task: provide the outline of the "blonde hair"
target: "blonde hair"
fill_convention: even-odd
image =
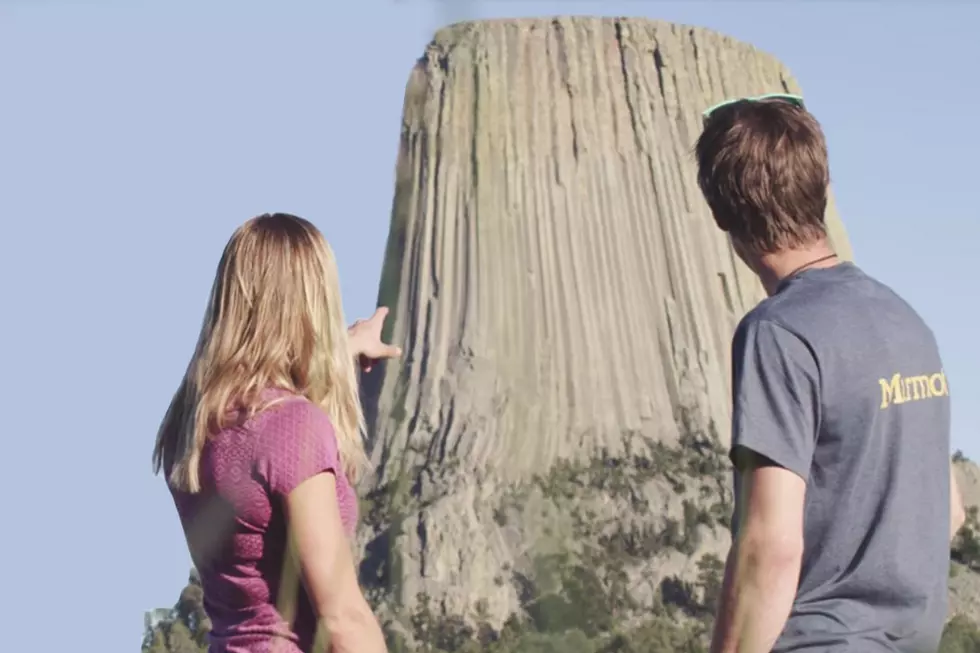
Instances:
[[[311,223],[293,215],[278,213],[257,216],[238,228],[228,242],[220,260],[196,349],[181,383],[159,428],[153,454],[154,473],[164,470],[172,487],[193,493],[200,491],[199,466],[204,445],[212,433],[250,418],[276,402],[261,399],[263,391],[276,388],[302,396],[324,409],[334,424],[343,471],[354,482],[366,463],[363,440],[364,420],[359,397],[355,360],[349,347],[335,259],[329,244]]]

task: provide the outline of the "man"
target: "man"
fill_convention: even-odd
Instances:
[[[962,504],[950,469],[949,390],[935,338],[918,314],[899,295],[852,264],[838,259],[828,241],[824,221],[829,181],[827,149],[820,126],[796,96],[766,96],[725,103],[706,113],[704,129],[696,148],[700,186],[719,228],[728,233],[736,254],[758,275],[769,297],[742,319],[733,338],[733,410],[731,458],[735,467],[735,508],[733,536],[712,646],[713,653],[860,652],[936,652],[946,616],[950,539],[962,522]]]

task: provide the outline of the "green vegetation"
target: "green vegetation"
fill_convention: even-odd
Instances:
[[[708,603],[713,604],[716,595],[710,595],[706,604],[699,597],[720,586],[720,562],[716,558],[704,560],[700,581],[689,586],[677,581],[683,606],[661,601],[653,613],[632,626],[617,620],[616,615],[631,604],[629,597],[597,569],[576,562],[566,554],[557,554],[536,560],[536,579],[521,577],[524,617],[512,617],[499,631],[484,623],[472,626],[457,618],[436,615],[427,597],[420,595],[417,608],[411,619],[412,635],[419,644],[415,650],[421,653],[475,653],[482,650],[491,653],[580,653],[700,653],[706,650],[709,619],[679,619],[685,610],[695,611],[707,618]],[[390,650],[395,653],[411,650],[400,636],[390,635]]]
[[[155,623],[148,623],[142,648],[143,653],[207,653],[207,636],[210,631],[211,625],[203,607],[203,591],[197,574],[192,571],[187,585],[182,591],[177,603],[172,609],[160,616],[164,617]]]
[[[362,498],[363,526],[374,534],[360,572],[369,601],[399,622],[385,625],[391,653],[705,653],[722,582],[724,562],[713,554],[698,557],[696,576],[662,578],[652,601],[640,605],[631,584],[642,570],[669,555],[694,556],[706,532],[728,527],[732,508],[729,461],[711,424],[703,433],[683,413],[678,421],[684,434],[676,447],[635,434],[626,434],[624,450],[615,456],[603,451],[582,462],[562,461],[503,498],[490,512],[496,524],[519,527],[543,523],[538,544],[523,568],[502,570],[496,582],[514,586],[522,608],[501,627],[491,626],[482,603],[467,618],[443,613],[437,601],[419,595],[411,611],[397,602],[402,581],[401,557],[391,544],[402,534],[406,518],[424,508],[417,495],[418,470],[405,469],[392,481]],[[177,604],[147,628],[143,653],[205,653],[209,623],[202,607],[203,591],[193,573]],[[960,573],[980,572],[980,522],[974,506],[950,551]],[[980,651],[980,626],[959,615],[947,623],[940,653],[975,653]],[[649,502],[666,491],[679,497],[669,513]],[[560,514],[560,534],[539,513],[549,507]],[[632,519],[622,520],[623,511],[628,511]]]
[[[517,620],[510,621],[499,633],[486,628],[477,630],[465,629],[453,633],[450,640],[421,640],[428,642],[414,650],[424,653],[568,653],[705,653],[704,633],[694,627],[679,625],[668,617],[657,615],[637,627],[616,629],[606,634],[590,636],[584,629],[573,627],[561,630],[542,631]],[[390,643],[390,653],[404,653],[410,650],[402,642],[395,640]]]
[[[624,435],[624,451],[615,456],[603,451],[584,461],[561,460],[546,473],[513,490],[490,512],[497,525],[521,524],[538,517],[525,514],[530,496],[538,497],[537,505],[549,505],[560,511],[570,533],[545,532],[537,543],[539,560],[559,549],[579,564],[599,570],[605,589],[625,595],[627,570],[673,550],[689,556],[697,552],[703,529],[727,528],[732,510],[728,460],[713,424],[705,430],[695,429],[686,413],[681,413],[678,424],[683,435],[674,447],[633,432]],[[399,606],[402,585],[400,557],[391,545],[403,531],[405,519],[424,508],[417,495],[415,479],[422,475],[420,470],[405,469],[391,482],[371,492],[360,502],[364,527],[374,534],[359,572],[370,601],[376,606],[384,603],[405,618],[405,606]],[[648,484],[657,482],[665,492],[685,495],[678,514],[664,515],[649,504]],[[610,501],[631,512],[631,524],[623,524],[620,512],[608,510]],[[516,569],[500,576],[499,583],[521,584]],[[442,475],[451,470],[456,461],[448,460],[439,464]],[[623,615],[635,607],[623,600]],[[522,570],[525,575],[534,578],[536,570]]]
[[[571,601],[552,603],[549,608],[538,613],[537,619],[511,620],[498,632],[486,625],[472,627],[455,618],[437,618],[429,608],[429,602],[422,597],[412,621],[415,638],[423,644],[414,650],[420,653],[618,653],[705,653],[705,625],[698,623],[680,624],[666,606],[643,623],[632,627],[614,626],[606,633],[596,633],[597,617],[591,614],[581,625],[570,620],[590,609],[601,608],[608,598],[591,599],[583,596],[581,605],[571,605]],[[206,653],[209,622],[204,614],[201,587],[193,573],[177,604],[166,616],[147,631],[142,649],[143,653]],[[945,629],[939,653],[977,653],[980,649],[980,626],[960,614],[949,621]],[[390,653],[408,653],[409,649],[401,638],[390,635]]]
[[[980,626],[963,615],[957,615],[952,618],[945,627],[940,648],[938,653],[980,653]]]
[[[477,653],[483,651],[490,653],[704,653],[723,571],[723,562],[711,555],[701,557],[697,582],[689,584],[678,581],[664,584],[662,599],[654,613],[641,622],[629,625],[611,617],[629,598],[603,588],[603,581],[597,572],[580,564],[574,564],[565,554],[545,557],[536,566],[540,574],[539,580],[525,579],[525,617],[511,619],[498,631],[484,623],[473,627],[457,617],[439,616],[425,597],[419,597],[418,607],[410,620],[412,634],[419,645],[411,650],[402,637],[389,633],[390,653]],[[203,594],[197,575],[192,573],[175,606],[146,631],[142,653],[206,653],[210,625],[203,608]],[[980,649],[980,625],[960,614],[949,621],[938,653],[977,653]]]
[[[978,506],[972,506],[967,509],[967,519],[954,539],[951,550],[951,559],[976,572],[980,572],[980,519],[978,519]]]
[[[704,529],[728,528],[732,508],[728,457],[712,424],[700,431],[683,412],[678,422],[683,435],[674,447],[632,432],[624,435],[624,450],[616,456],[603,451],[584,461],[562,461],[503,498],[491,513],[497,525],[518,525],[538,517],[528,513],[528,505],[557,507],[569,532],[551,533],[546,529],[541,543],[529,569],[509,569],[498,581],[513,584],[521,600],[521,611],[498,630],[478,618],[466,621],[454,615],[443,615],[427,597],[419,596],[412,614],[402,620],[416,648],[410,648],[403,634],[389,633],[391,650],[430,653],[485,651],[492,653],[562,651],[592,653],[646,651],[696,652],[705,650],[723,574],[723,563],[716,555],[703,555],[698,562],[698,577],[692,582],[671,576],[661,581],[653,607],[638,604],[629,590],[631,572],[673,551],[689,556],[697,552]],[[371,524],[383,535],[401,521],[397,516],[418,508],[405,498],[405,485],[397,490],[387,489],[372,496],[365,504]],[[665,492],[682,496],[678,512],[664,515],[662,507],[650,506],[650,497]],[[391,560],[384,560],[384,584],[393,589],[399,586]],[[627,524],[610,504],[628,510],[633,518]],[[386,596],[391,606],[395,591]]]
[[[455,619],[440,619],[434,616],[423,599],[419,602],[424,606],[413,619],[416,640],[422,644],[411,650],[400,638],[394,637],[390,640],[390,653],[406,653],[412,650],[422,653],[566,653],[706,653],[711,619],[684,622],[666,605],[639,625],[629,627],[613,624],[600,617],[598,622],[594,610],[610,609],[609,597],[573,595],[581,603],[573,603],[569,594],[569,600],[550,602],[546,618],[542,619],[540,613],[524,620],[512,619],[499,633],[486,625],[472,628]],[[938,653],[980,653],[980,626],[963,615],[956,615],[946,624]],[[709,600],[712,610],[720,584],[721,562],[716,559],[705,565],[709,580],[699,580],[702,590],[713,591]],[[597,628],[601,624],[609,628]]]

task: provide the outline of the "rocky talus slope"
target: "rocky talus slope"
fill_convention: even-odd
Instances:
[[[575,603],[569,592],[602,597],[619,619],[646,612],[665,602],[702,611],[728,545],[729,473],[724,451],[728,438],[730,337],[739,318],[764,296],[760,287],[715,227],[697,188],[692,152],[704,108],[727,97],[800,90],[781,62],[752,47],[708,30],[646,20],[595,17],[467,22],[440,30],[410,74],[406,92],[392,220],[379,301],[392,308],[388,335],[406,351],[402,360],[365,379],[375,475],[366,486],[363,578],[376,602],[390,615],[435,614],[498,627],[515,614],[546,621]],[[852,253],[834,207],[827,216],[835,246],[846,259]]]
[[[975,462],[961,459],[955,463],[956,476],[968,513],[967,524],[954,542],[953,555],[954,560],[950,578],[950,615],[964,615],[980,623],[980,520],[977,515],[980,511],[980,467]]]

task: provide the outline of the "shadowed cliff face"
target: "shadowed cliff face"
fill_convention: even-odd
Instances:
[[[637,612],[666,601],[697,603],[705,592],[695,584],[706,553],[721,557],[728,546],[729,339],[739,318],[763,297],[762,289],[717,230],[697,188],[692,152],[705,107],[729,97],[800,89],[781,63],[747,45],[706,30],[643,20],[565,18],[456,24],[439,32],[411,73],[406,94],[391,227],[379,299],[392,309],[388,335],[405,349],[403,359],[370,375],[364,386],[376,475],[367,483],[364,580],[391,614],[408,614],[427,599],[438,611],[499,624],[513,614],[527,614],[535,597],[571,581],[546,569],[583,569],[595,576],[595,592],[623,595],[614,609]],[[827,212],[831,238],[845,259],[852,253],[833,207]]]

